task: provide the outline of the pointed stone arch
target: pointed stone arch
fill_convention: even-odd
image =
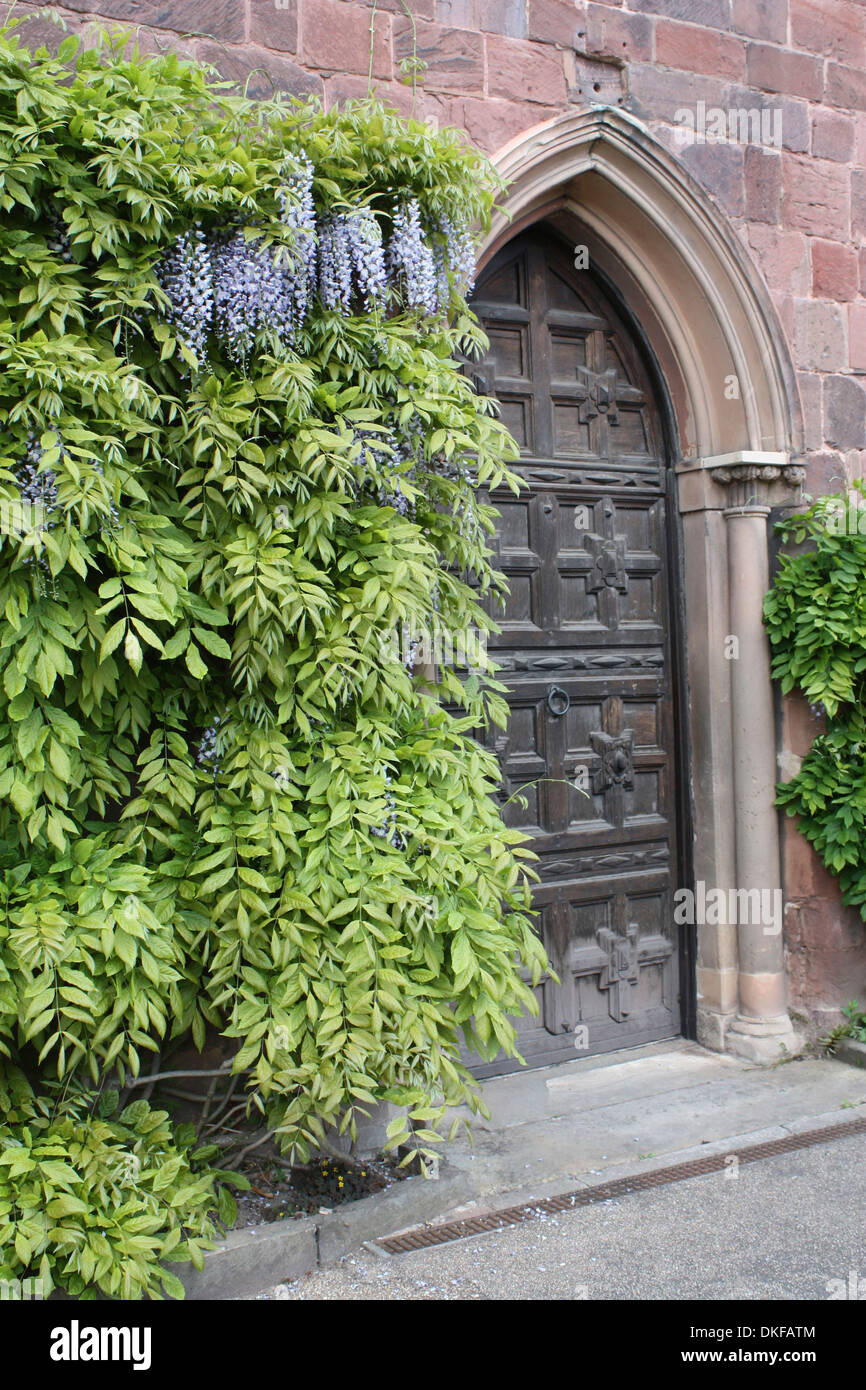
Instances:
[[[767,522],[772,504],[791,501],[802,478],[803,425],[793,363],[769,293],[726,219],[686,168],[642,123],[618,108],[599,107],[560,116],[512,139],[493,159],[508,186],[481,255],[482,266],[515,234],[543,221],[589,251],[590,267],[614,290],[641,339],[668,410],[669,451],[681,521],[682,569],[694,879],[725,891],[768,892],[781,900],[778,816],[775,807],[776,733],[768,647],[762,621],[762,604],[769,580]],[[707,1045],[763,1061],[798,1047],[787,1010],[781,921],[698,924],[697,961],[697,1037]],[[731,661],[730,635],[737,636],[738,657]]]
[[[676,418],[681,460],[704,459],[737,451],[798,455],[802,448],[802,421],[793,363],[770,297],[735,234],[701,186],[641,122],[620,109],[604,107],[561,116],[529,130],[506,145],[495,158],[496,167],[509,184],[503,212],[497,213],[481,260],[486,261],[512,234],[543,217],[563,227],[580,226],[592,233],[601,259],[640,320],[665,377]],[[725,395],[724,382],[733,373],[740,381],[739,402]]]

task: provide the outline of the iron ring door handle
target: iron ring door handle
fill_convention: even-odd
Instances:
[[[570,696],[562,687],[552,686],[547,697],[548,708],[554,716],[560,717],[567,713],[570,707]]]

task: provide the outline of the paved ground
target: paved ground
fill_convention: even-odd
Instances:
[[[473,1144],[461,1139],[445,1148],[449,1166],[463,1175],[476,1200],[495,1194],[496,1205],[507,1205],[504,1195],[530,1188],[534,1197],[580,1184],[630,1171],[648,1155],[663,1167],[684,1151],[753,1135],[752,1142],[781,1137],[793,1127],[813,1127],[846,1118],[842,1108],[866,1104],[866,1071],[826,1058],[803,1058],[761,1068],[736,1057],[709,1052],[693,1043],[679,1040],[493,1079],[484,1084],[484,1098],[491,1111],[490,1121],[473,1120]]]
[[[854,1136],[741,1166],[735,1179],[720,1172],[645,1191],[555,1217],[541,1217],[525,1225],[404,1255],[383,1257],[365,1252],[289,1285],[279,1285],[265,1297],[288,1300],[597,1300],[642,1299],[826,1300],[850,1287],[852,1272],[862,1297],[866,1299],[866,1232],[863,1227],[866,1192],[866,1136]]]

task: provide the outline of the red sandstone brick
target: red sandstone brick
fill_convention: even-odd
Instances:
[[[750,221],[778,225],[780,218],[780,209],[782,178],[781,169],[781,155],[756,145],[746,147],[744,172],[745,182],[745,216]]]
[[[818,373],[798,373],[798,383],[803,415],[804,445],[805,449],[820,449],[824,443],[823,426],[823,412],[821,383],[822,379]]]
[[[866,371],[866,304],[853,304],[848,307],[849,346],[849,366],[854,371]]]
[[[611,105],[622,104],[624,93],[623,80],[624,70],[621,66],[565,50],[562,54],[569,101],[585,106],[589,102]]]
[[[814,297],[840,301],[849,301],[854,299],[858,292],[859,274],[857,253],[850,247],[836,242],[813,238],[810,243],[812,274],[812,293]]]
[[[858,238],[866,235],[866,170],[856,168],[851,170],[851,230],[853,237]]]
[[[817,59],[805,54],[793,52],[762,43],[748,44],[747,71],[749,84],[770,92],[803,97],[809,100],[819,100],[823,93],[823,66]]]
[[[525,43],[488,35],[485,40],[487,65],[487,88],[489,95],[508,98],[520,97],[525,100],[552,105],[563,103],[567,95],[564,69],[561,54],[547,45]]]
[[[828,302],[809,299],[795,301],[795,325],[793,339],[796,364],[802,368],[825,372],[839,369],[847,365],[847,345],[846,316],[843,307]]]
[[[787,228],[834,240],[847,240],[849,236],[851,199],[849,193],[847,168],[825,160],[806,159],[783,153],[783,223]]]
[[[815,157],[826,158],[839,162],[850,163],[854,157],[855,145],[855,122],[849,117],[823,108],[819,108],[814,111],[812,119],[812,153]]]
[[[244,7],[236,0],[96,0],[87,8],[108,18],[134,25],[142,25],[174,31],[178,33],[211,36],[227,42],[242,42],[244,38]]]
[[[433,18],[445,26],[483,32],[493,32],[517,38],[525,37],[527,33],[527,0],[435,0]]]
[[[695,110],[698,100],[704,100],[708,106],[728,106],[728,87],[721,81],[659,68],[652,64],[636,63],[630,67],[628,76],[629,94],[628,107],[645,119],[672,120],[678,110],[687,108]],[[746,94],[751,97],[751,104],[757,104],[754,93]]]
[[[802,233],[754,223],[748,229],[748,242],[771,291],[776,298],[788,293],[801,297],[807,297],[811,290],[811,273],[807,239]]]
[[[335,74],[325,79],[325,105],[329,107],[349,100],[362,99],[369,95],[367,77],[359,74]],[[374,96],[385,104],[395,108],[404,116],[412,115],[412,88],[397,82],[374,82],[372,90]],[[416,96],[416,115],[418,105]]]
[[[361,2],[369,6],[375,5],[377,9],[390,11],[405,16],[406,7],[416,19],[434,19],[434,0],[405,0],[405,6],[402,0],[361,0]]]
[[[656,62],[662,66],[717,76],[722,76],[742,81],[745,75],[746,45],[743,40],[729,35],[714,32],[696,25],[679,23],[661,18],[656,23]]]
[[[726,29],[730,27],[731,0],[629,0],[628,7],[636,11],[661,15],[670,18],[689,21],[707,28]]]
[[[551,118],[557,114],[559,108],[536,105],[529,106],[522,102],[489,98],[485,99],[466,97],[461,100],[460,124],[475,143],[488,154],[493,154],[509,141],[533,125]]]
[[[866,296],[866,247],[862,247],[858,253],[859,259],[860,292],[861,296]]]
[[[852,67],[831,62],[827,69],[827,100],[831,105],[852,110],[866,110],[866,72]]]
[[[557,43],[567,47],[578,47],[579,31],[585,28],[585,19],[584,8],[575,4],[573,0],[528,0],[528,35],[530,39],[551,43]]]
[[[417,22],[417,56],[429,65],[422,75],[424,89],[448,93],[482,93],[484,89],[484,40],[481,34],[441,26],[433,23]],[[408,19],[395,16],[394,25],[395,58],[397,62],[413,56],[413,36],[412,27]]]
[[[320,75],[308,71],[287,59],[266,51],[249,48],[229,49],[219,44],[201,41],[197,45],[198,58],[214,65],[224,78],[236,81],[250,98],[272,98],[275,90],[298,96],[312,95],[322,97],[324,89]]]
[[[371,10],[344,0],[301,0],[301,27],[303,60],[309,67],[335,72],[367,74],[370,66]],[[390,15],[376,12],[373,16],[373,76],[391,78]]]
[[[154,29],[147,27],[141,27],[131,32],[131,39],[142,54],[164,55],[168,52],[175,53],[179,59],[194,61],[196,57],[196,42],[194,38],[182,38],[173,32]],[[81,33],[82,46],[87,47],[96,42],[95,25],[92,29],[85,26]],[[126,53],[130,52],[131,47],[127,46]]]
[[[793,48],[832,57],[854,66],[866,64],[866,30],[861,9],[845,0],[790,0],[791,30],[791,44]]]
[[[273,0],[249,0],[250,38],[253,42],[270,49],[282,52],[297,53],[297,19],[298,9],[297,0],[281,0],[281,5],[278,9]]]
[[[731,109],[750,111],[756,109],[773,114],[763,118],[768,120],[770,132],[775,130],[775,111],[781,111],[782,147],[796,153],[809,153],[811,137],[809,106],[806,102],[778,95],[764,94],[746,86],[731,83],[725,90],[724,100],[711,103]]]
[[[787,38],[787,0],[733,0],[731,23],[732,29],[749,37],[784,44]]]
[[[716,199],[730,216],[742,216],[744,209],[744,151],[741,145],[714,143],[697,143],[683,147],[680,159]]]
[[[866,448],[866,391],[858,378],[852,375],[839,373],[826,376],[823,383],[824,403],[824,428],[826,443],[841,450],[858,450]]]
[[[838,492],[844,485],[846,479],[844,455],[823,449],[814,454],[810,454],[806,460],[808,487],[811,494],[817,496],[832,492]]]
[[[649,16],[625,13],[595,3],[587,5],[586,20],[586,31],[583,37],[584,51],[590,55],[596,55],[630,63],[639,62],[651,62],[654,55],[653,37],[655,20]]]

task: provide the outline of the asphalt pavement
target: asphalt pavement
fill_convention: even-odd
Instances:
[[[541,1215],[526,1224],[401,1255],[384,1256],[363,1250],[332,1268],[317,1271],[293,1283],[279,1285],[258,1298],[278,1300],[687,1300],[837,1300],[866,1297],[866,1135],[851,1136],[628,1195],[558,1215]]]

